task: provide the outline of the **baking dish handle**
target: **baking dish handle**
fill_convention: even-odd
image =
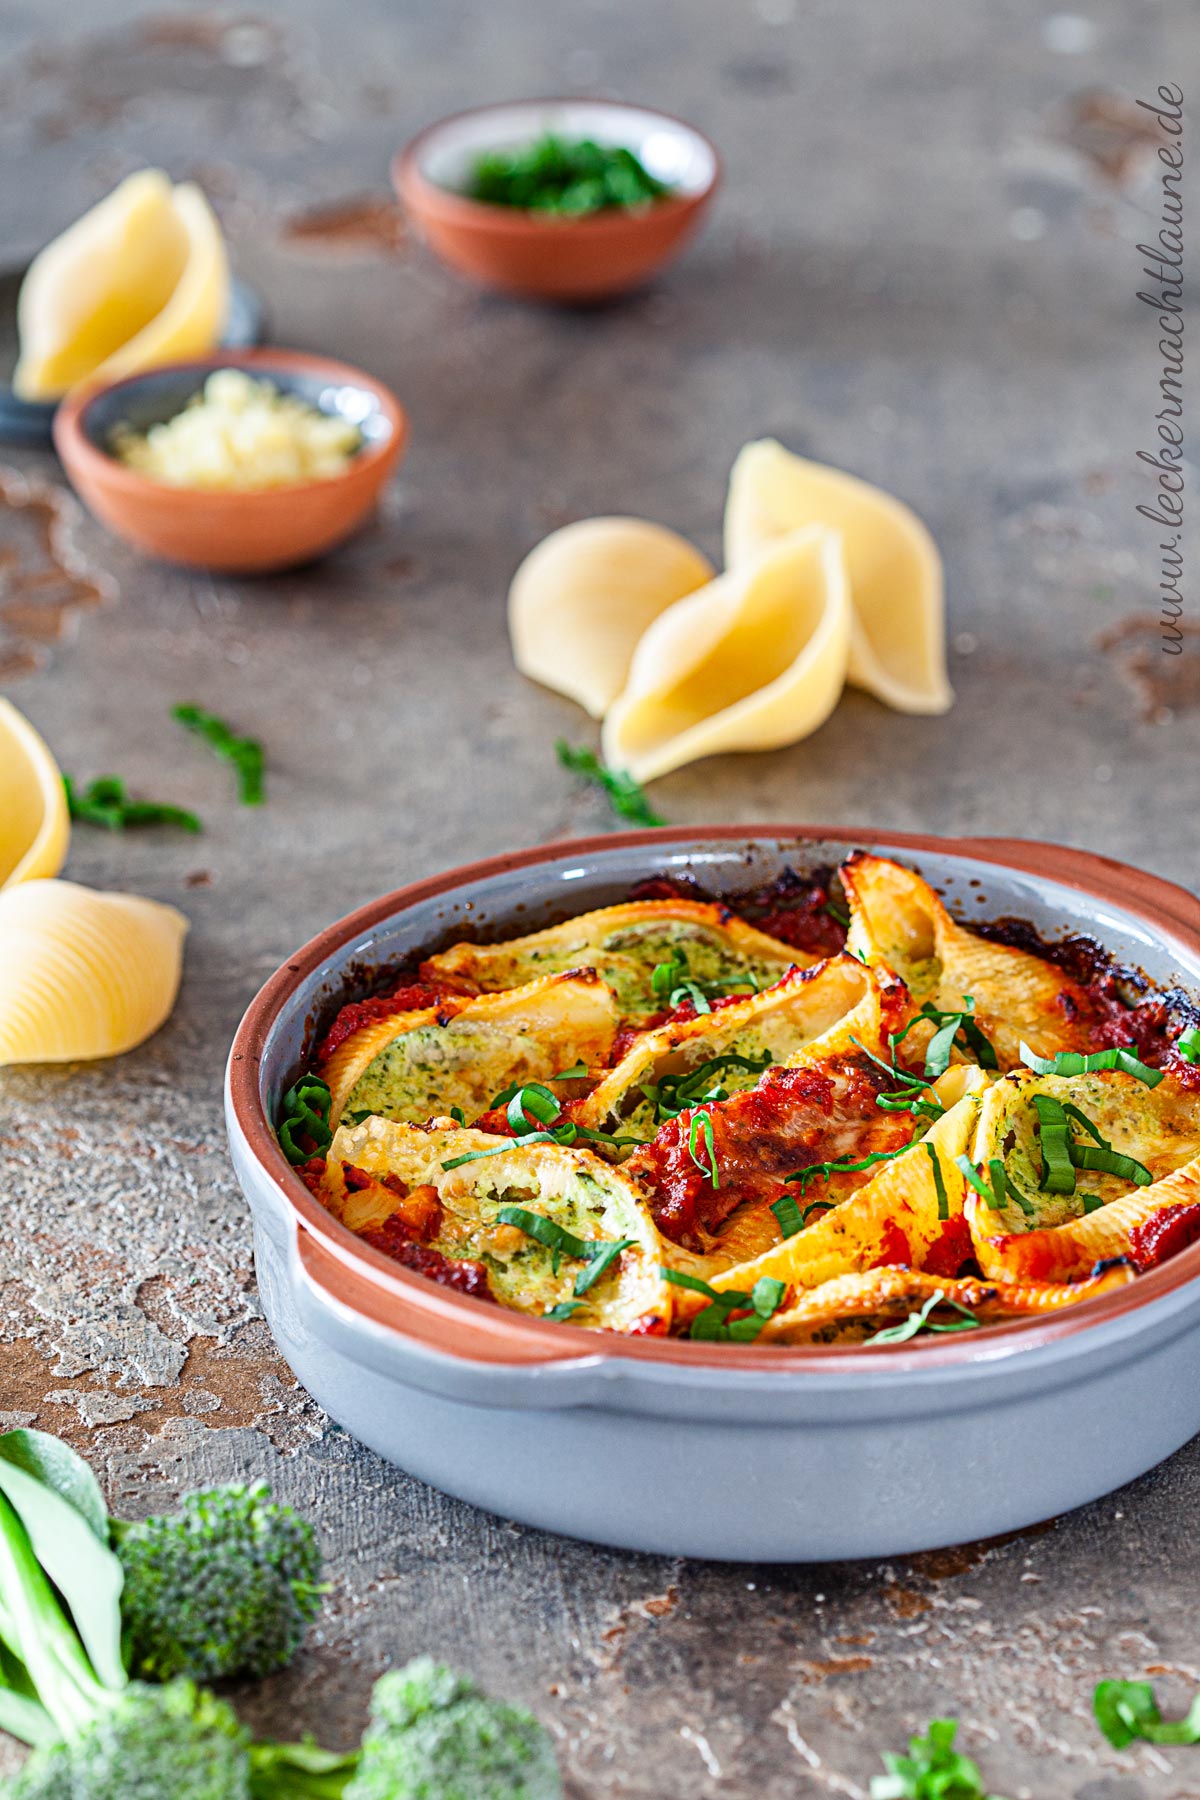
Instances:
[[[394,1325],[395,1298],[341,1260],[311,1232],[299,1226],[289,1246],[289,1283],[302,1337],[352,1363],[367,1366],[388,1379],[465,1403],[518,1408],[567,1407],[594,1402],[620,1372],[615,1360],[567,1345],[530,1344],[512,1331],[512,1313],[505,1313],[494,1329],[485,1312],[419,1277],[396,1273],[407,1299],[403,1332]],[[429,1293],[407,1294],[407,1282],[419,1282]]]

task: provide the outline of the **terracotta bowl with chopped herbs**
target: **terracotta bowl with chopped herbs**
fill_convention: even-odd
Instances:
[[[641,285],[667,264],[694,234],[718,184],[720,163],[713,145],[696,129],[663,113],[611,101],[558,100],[509,103],[483,107],[442,120],[416,136],[394,161],[393,178],[407,215],[432,249],[452,268],[484,285],[523,297],[562,302],[584,302],[608,298]]]

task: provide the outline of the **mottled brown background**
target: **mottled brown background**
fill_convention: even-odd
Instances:
[[[622,1556],[539,1535],[438,1497],[359,1449],[292,1384],[257,1311],[245,1215],[225,1154],[218,1087],[231,1030],[258,983],[294,945],[349,906],[449,862],[604,824],[603,807],[554,768],[552,737],[589,735],[574,708],[515,676],[503,640],[503,593],[517,559],[551,525],[600,511],[648,513],[717,550],[724,478],[738,444],[764,432],[897,489],[928,518],[946,554],[957,709],[943,721],[906,720],[853,693],[817,737],[792,752],[702,764],[662,782],[654,798],[672,821],[804,819],[1063,838],[1197,883],[1198,638],[1169,663],[1149,628],[1156,563],[1134,459],[1155,404],[1154,320],[1135,303],[1135,243],[1154,219],[1153,167],[1131,96],[1196,72],[1197,23],[1187,0],[1135,7],[1097,0],[1065,18],[1030,0],[824,0],[497,0],[314,0],[226,13],[107,0],[0,4],[0,247],[13,267],[128,170],[151,160],[202,179],[222,213],[239,269],[267,295],[277,341],[333,351],[391,381],[412,413],[413,449],[377,526],[319,570],[243,584],[154,568],[7,477],[0,598],[3,683],[80,778],[112,771],[204,814],[205,837],[75,835],[69,874],[182,904],[193,921],[184,991],[170,1026],[142,1051],[108,1066],[0,1074],[2,1416],[65,1432],[99,1462],[115,1507],[143,1511],[196,1481],[262,1473],[321,1522],[334,1587],[321,1628],[296,1666],[244,1701],[263,1729],[352,1739],[371,1676],[386,1660],[437,1649],[538,1709],[556,1735],[580,1797],[864,1796],[877,1753],[938,1712],[959,1713],[996,1789],[1029,1800],[1196,1800],[1200,1751],[1110,1753],[1087,1717],[1097,1675],[1161,1670],[1174,1705],[1199,1677],[1196,1447],[1121,1494],[1013,1541],[874,1565],[767,1570]],[[589,89],[663,105],[706,127],[727,155],[727,182],[704,240],[656,290],[600,312],[564,316],[475,296],[408,244],[387,202],[388,156],[418,124],[478,99]],[[261,815],[234,808],[227,776],[167,719],[174,701],[201,701],[262,735],[271,797]],[[12,468],[57,482],[50,457],[10,452]]]

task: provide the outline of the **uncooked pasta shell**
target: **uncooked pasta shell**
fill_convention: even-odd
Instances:
[[[186,919],[174,908],[132,895],[98,892],[68,881],[38,878],[0,892],[0,1065],[35,1062],[63,1062],[115,1055],[135,1047],[161,1026],[172,1009],[180,981]]]
[[[760,552],[765,544],[807,523],[818,522],[841,533],[853,610],[853,626],[848,679],[900,711],[921,714],[942,713],[954,703],[945,668],[943,572],[940,555],[931,534],[912,510],[891,495],[843,471],[803,459],[770,439],[747,444],[732,469],[725,519],[726,566],[734,569]]]
[[[801,740],[819,727],[834,709],[845,682],[851,628],[850,603],[838,534],[813,525],[767,546],[758,558],[726,573],[671,607],[650,626],[635,650],[627,687],[606,716],[601,737],[608,766],[629,771],[639,781],[651,780],[696,759],[725,751],[774,749]]]
[[[65,859],[69,840],[69,817],[62,777],[49,748],[23,715],[7,700],[0,697],[0,889],[30,879],[55,875]]]
[[[600,718],[623,687],[635,648],[647,627],[670,605],[712,579],[711,564],[685,539],[662,525],[628,517],[601,517],[572,523],[548,535],[525,559],[514,577],[509,594],[509,625],[514,658],[522,673],[578,702],[595,718]]]

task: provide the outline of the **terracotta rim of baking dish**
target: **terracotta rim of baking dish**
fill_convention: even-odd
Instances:
[[[625,1338],[534,1318],[453,1291],[406,1270],[357,1238],[314,1198],[282,1155],[260,1094],[259,1070],[269,1031],[300,983],[338,950],[414,905],[489,878],[571,857],[583,859],[607,850],[686,844],[773,842],[831,842],[854,847],[878,842],[908,852],[954,856],[1056,882],[1088,896],[1115,903],[1157,933],[1200,955],[1200,900],[1165,879],[1093,853],[1029,840],[938,837],[883,829],[848,831],[843,827],[769,825],[669,827],[565,840],[468,864],[405,886],[347,915],[315,936],[270,977],[246,1011],[232,1045],[228,1081],[232,1112],[249,1148],[298,1219],[301,1263],[307,1274],[331,1299],[368,1320],[453,1359],[512,1367],[613,1358],[702,1369],[772,1372],[928,1371],[958,1368],[1051,1345],[1174,1293],[1200,1274],[1200,1242],[1119,1289],[1042,1319],[1020,1319],[949,1337],[914,1351],[843,1346],[710,1345],[680,1338]]]
[[[111,487],[119,487],[133,496],[148,489],[171,492],[185,506],[192,497],[246,508],[283,495],[291,503],[319,490],[326,492],[345,480],[360,478],[367,470],[403,453],[408,437],[408,415],[387,385],[356,367],[319,354],[275,346],[199,357],[185,357],[135,372],[114,381],[83,387],[63,400],[54,416],[51,435],[62,462],[64,443],[75,462]],[[212,373],[228,368],[256,369],[264,373],[326,375],[331,382],[368,391],[375,397],[390,428],[386,438],[365,441],[339,473],[323,479],[276,487],[243,490],[191,488],[160,482],[128,467],[93,443],[84,428],[87,411],[96,401],[167,373]]]
[[[577,94],[498,102],[459,110],[424,127],[395,154],[392,161],[392,185],[408,205],[416,196],[422,209],[462,225],[475,224],[507,235],[544,232],[573,233],[601,238],[651,217],[658,220],[687,213],[709,202],[723,179],[723,161],[712,139],[688,121],[656,107]],[[436,183],[426,174],[420,159],[430,140],[461,121],[522,107],[589,106],[654,117],[702,142],[712,159],[712,173],[704,186],[688,193],[668,195],[643,208],[615,208],[578,216],[547,215],[531,210],[485,202]]]

